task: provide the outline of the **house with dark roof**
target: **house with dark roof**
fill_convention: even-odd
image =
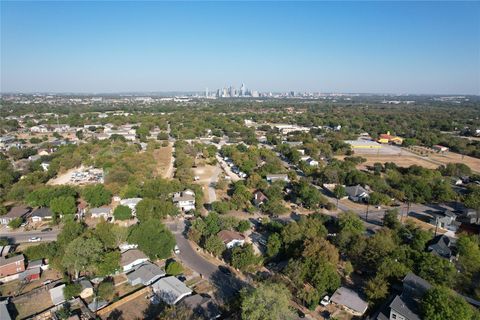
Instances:
[[[369,196],[369,191],[364,188],[360,185],[359,184],[355,186],[347,186],[345,189],[347,195],[350,200],[356,202],[365,202],[368,200]]]
[[[427,247],[427,251],[439,256],[450,260],[452,257],[452,249],[451,251],[452,242],[449,237],[448,237],[444,235],[438,235],[435,237],[429,242]]]
[[[158,280],[166,275],[165,271],[156,265],[148,261],[147,261],[135,268],[135,270],[127,274],[128,283],[133,286],[140,284],[142,284],[146,286],[151,284]]]
[[[25,219],[28,214],[30,213],[31,209],[31,208],[24,206],[15,206],[10,209],[8,213],[2,216],[0,216],[0,224],[4,225],[8,225],[11,221],[16,219],[18,218]]]
[[[254,193],[254,197],[253,201],[254,205],[258,207],[266,202],[268,199],[262,191],[258,190]]]
[[[390,303],[375,316],[371,319],[380,320],[422,320],[420,312],[420,302],[424,295],[432,287],[428,282],[412,273],[408,273],[403,280],[403,290],[401,294],[394,296]]]
[[[33,223],[34,222],[40,222],[44,220],[49,220],[53,219],[53,213],[49,208],[45,207],[41,207],[36,209],[32,212],[32,213],[30,217]]]

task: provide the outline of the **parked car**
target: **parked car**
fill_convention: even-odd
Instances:
[[[222,266],[222,265],[217,268],[223,273],[227,275],[231,275],[232,273],[232,272],[228,267],[224,266]]]
[[[175,245],[174,249],[174,253],[177,254],[181,253],[180,252],[180,250],[178,246],[178,245]]]
[[[41,232],[48,232],[54,230],[51,228],[44,228],[46,229],[42,229]]]
[[[321,301],[320,304],[324,306],[328,306],[330,303],[330,298],[327,294]]]
[[[29,238],[28,241],[29,242],[39,242],[41,241],[41,237],[31,237],[33,238]]]

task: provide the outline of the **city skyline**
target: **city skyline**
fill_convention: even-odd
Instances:
[[[204,92],[207,87],[212,91],[233,84],[248,83],[250,88],[260,92],[324,92],[390,94],[480,94],[480,4],[475,2],[339,3],[284,2],[278,3],[224,3],[78,2],[17,2],[1,1],[1,92],[111,93],[130,92],[169,92],[173,91]]]

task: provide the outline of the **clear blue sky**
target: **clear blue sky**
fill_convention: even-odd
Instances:
[[[49,92],[104,92],[194,90],[214,89],[228,85],[240,86],[243,81],[249,89],[280,91],[284,90],[334,92],[411,93],[459,93],[480,94],[480,2],[203,2],[11,2],[1,1],[1,91]]]

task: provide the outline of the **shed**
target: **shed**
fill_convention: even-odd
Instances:
[[[55,305],[59,305],[66,301],[64,296],[64,292],[63,291],[65,287],[65,284],[62,284],[49,290],[51,299],[53,304]]]

